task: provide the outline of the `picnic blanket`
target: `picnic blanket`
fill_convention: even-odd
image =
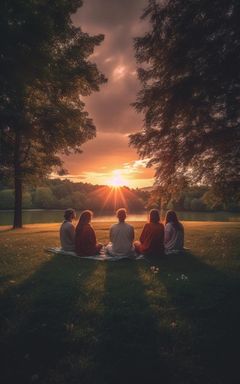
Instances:
[[[62,255],[75,257],[79,259],[88,259],[102,261],[118,261],[124,259],[138,260],[142,260],[144,259],[144,255],[139,255],[135,258],[129,258],[129,256],[113,256],[109,255],[104,252],[102,252],[99,254],[92,256],[78,256],[75,252],[71,251],[64,251],[63,249],[56,247],[50,247],[44,249],[45,252],[52,253],[58,255]]]
[[[169,255],[180,254],[187,252],[191,251],[190,250],[190,248],[185,248],[185,246],[182,250],[178,250],[174,249],[170,250],[165,250],[165,255]]]

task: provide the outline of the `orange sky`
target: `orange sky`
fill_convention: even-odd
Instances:
[[[83,153],[79,155],[73,155],[69,157],[64,157],[65,165],[69,172],[68,178],[77,181],[90,182],[94,184],[109,184],[117,177],[121,182],[130,187],[142,187],[152,185],[154,170],[145,168],[146,162],[139,159],[135,149],[128,147],[128,134],[141,130],[142,124],[142,116],[137,115],[130,103],[135,101],[139,85],[136,74],[136,65],[133,48],[133,37],[142,35],[146,29],[146,23],[140,20],[140,16],[147,2],[146,0],[85,0],[84,4],[73,17],[74,25],[80,25],[83,31],[93,34],[104,33],[105,41],[95,51],[91,58],[108,79],[108,83],[102,86],[100,92],[93,94],[85,100],[87,110],[93,119],[97,129],[97,137],[83,145]]]

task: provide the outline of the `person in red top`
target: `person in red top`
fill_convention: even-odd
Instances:
[[[145,224],[140,237],[140,241],[135,243],[135,248],[138,253],[146,255],[160,256],[164,254],[164,225],[160,221],[159,211],[155,209],[151,209],[149,216],[149,223]]]
[[[93,256],[99,253],[101,248],[102,248],[102,244],[97,243],[96,238],[95,232],[91,225],[90,224],[92,217],[93,213],[88,210],[86,210],[81,213],[78,224],[77,225],[75,233],[75,245],[76,253],[80,256]]]

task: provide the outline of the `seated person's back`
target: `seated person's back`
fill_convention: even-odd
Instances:
[[[139,253],[153,255],[162,255],[164,252],[164,228],[163,224],[159,222],[160,218],[158,210],[154,209],[150,211],[149,219],[149,223],[145,224],[142,232],[140,237],[140,241],[139,245],[136,241],[136,249]]]
[[[133,245],[134,235],[134,230],[132,225],[125,223],[126,215],[126,211],[123,207],[117,211],[117,215],[119,222],[113,225],[110,229],[110,240],[112,244],[111,246],[107,246],[107,252],[113,255],[118,256],[131,256],[134,251]]]
[[[78,224],[76,228],[75,242],[76,252],[79,256],[93,256],[99,253],[100,249],[101,249],[102,245],[97,243],[96,238],[95,232],[91,225],[90,224],[92,217],[92,212],[88,210],[82,212],[80,216]]]
[[[76,216],[75,211],[72,209],[67,209],[64,214],[65,219],[62,224],[60,228],[60,236],[61,248],[65,251],[75,251],[75,228],[73,224],[72,225],[72,221]]]
[[[168,211],[166,215],[165,224],[165,235],[164,242],[165,250],[168,251],[180,251],[184,249],[184,229],[183,225],[179,222],[176,213],[173,211]]]

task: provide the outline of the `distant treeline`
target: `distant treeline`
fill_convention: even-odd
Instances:
[[[225,211],[240,212],[240,201],[237,202],[235,197],[231,196],[231,194],[226,198],[224,199],[210,188],[202,186],[197,186],[193,187],[188,187],[176,197],[169,200],[169,201],[164,208],[168,209],[172,209],[178,211]]]
[[[138,189],[134,190],[124,187],[117,189],[112,188],[107,186],[95,185],[80,182],[74,183],[68,180],[53,179],[45,181],[41,186],[33,188],[25,189],[23,192],[23,209],[65,209],[69,207],[73,207],[77,210],[90,209],[96,212],[111,212],[120,207],[126,206],[133,212],[143,211],[147,203],[149,196],[149,192]],[[14,190],[8,187],[0,186],[0,209],[13,209],[14,205]]]
[[[127,187],[123,187],[116,189],[106,186],[94,185],[87,183],[74,183],[68,180],[53,179],[47,180],[38,187],[23,190],[23,209],[65,209],[68,207],[72,207],[78,210],[90,209],[96,212],[112,212],[118,208],[125,206],[132,212],[141,212],[146,209],[157,207],[159,208],[160,197],[157,193],[150,189],[131,189]],[[208,187],[199,186],[186,188],[176,197],[170,199],[163,204],[162,208],[167,209],[173,209],[179,211],[207,211],[222,210],[240,212],[240,203],[231,200],[231,196],[224,202],[213,193]],[[13,189],[9,186],[0,185],[0,209],[13,209],[14,205],[14,196]]]

